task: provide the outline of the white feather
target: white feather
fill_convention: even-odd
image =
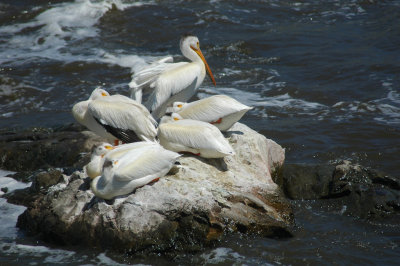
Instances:
[[[218,128],[208,123],[200,121],[188,119],[178,120],[178,121],[163,123],[158,127],[158,135],[161,145],[168,149],[178,152],[183,152],[200,153],[200,157],[211,158],[220,158],[229,155],[234,155],[234,152],[228,141],[226,140]]]
[[[145,105],[152,113],[154,117],[160,117],[165,114],[167,107],[172,105],[173,102],[180,99],[190,99],[194,95],[197,88],[204,79],[204,75],[201,74],[202,70],[201,65],[197,63],[176,63],[181,65],[160,75],[155,82],[155,89],[146,102]]]
[[[105,124],[121,130],[132,130],[143,140],[147,139],[154,140],[156,135],[156,131],[155,127],[157,124],[148,111],[144,106],[129,98],[121,95],[114,95],[93,101],[88,104],[88,109],[91,115],[101,121]]]
[[[185,36],[180,43],[181,53],[192,62],[185,62],[173,63],[168,58],[160,60],[154,63],[133,75],[131,83],[129,85],[131,89],[131,97],[141,102],[143,89],[151,89],[152,91],[145,104],[155,118],[159,118],[164,115],[167,107],[171,106],[174,101],[187,101],[195,94],[197,89],[203,81],[206,73],[206,62],[203,56],[199,56],[200,52],[198,38],[194,36]],[[210,76],[214,82],[212,74],[207,65]]]
[[[111,199],[116,196],[123,195],[130,193],[135,189],[167,174],[176,160],[180,155],[176,153],[166,150],[160,146],[153,145],[136,149],[125,154],[117,160],[105,160],[102,175],[95,178],[91,184],[91,189],[96,196],[106,199]]]
[[[175,102],[172,109],[185,119],[192,119],[212,123],[218,128],[222,131],[229,129],[234,123],[240,120],[240,119],[247,111],[252,109],[252,107],[247,106],[228,96],[224,95],[216,95],[188,103]],[[177,106],[183,106],[180,108]]]
[[[109,142],[113,142],[116,138],[112,135],[107,132],[101,125],[96,122],[94,118],[88,110],[88,106],[92,101],[100,99],[109,97],[109,93],[104,90],[96,88],[92,93],[88,100],[79,102],[74,105],[72,109],[72,113],[75,119],[81,124],[85,126],[96,134],[104,138]]]
[[[172,57],[168,56],[152,63],[148,66],[137,72],[132,76],[132,80],[129,84],[130,89],[131,97],[132,98],[140,103],[141,103],[142,91],[144,89],[154,82],[160,74],[170,67],[173,61]]]

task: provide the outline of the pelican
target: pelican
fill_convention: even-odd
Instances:
[[[184,62],[172,63],[172,57],[166,57],[152,64],[148,67],[134,74],[130,83],[131,91],[131,97],[141,102],[142,94],[142,90],[148,87],[153,90],[144,105],[150,110],[154,118],[159,118],[164,115],[167,107],[171,106],[174,101],[187,101],[195,94],[197,89],[203,81],[207,72],[215,86],[216,83],[214,77],[200,49],[199,41],[197,37],[192,35],[184,35],[180,42],[180,49],[183,55],[192,62]]]
[[[160,144],[156,142],[148,141],[139,141],[141,142],[136,142],[127,144],[123,144],[116,147],[112,150],[107,152],[103,158],[103,162],[106,160],[116,160],[124,156],[129,152],[130,152],[136,149],[153,146],[160,146]]]
[[[164,116],[161,121],[158,130],[158,137],[161,145],[167,149],[178,152],[187,152],[206,158],[221,158],[226,156],[235,154],[232,148],[219,129],[212,124],[196,120],[188,119],[184,119],[178,114],[172,113],[170,117]]]
[[[80,109],[76,110],[74,105],[73,112],[75,116],[86,123],[82,123],[94,132],[107,139],[118,139],[126,143],[144,140],[154,141],[157,133],[155,127],[157,124],[147,109],[141,104],[123,95],[111,95],[113,96],[104,97],[91,100]]]
[[[137,142],[115,146],[108,143],[103,143],[97,146],[93,149],[91,157],[91,161],[84,167],[88,176],[92,179],[96,177],[101,174],[103,164],[105,160],[115,160],[120,158],[132,150],[148,146],[160,145],[156,142],[146,141],[140,141],[142,142]]]
[[[117,138],[110,134],[103,126],[96,122],[94,118],[88,110],[88,105],[93,101],[110,96],[110,94],[106,91],[104,89],[96,88],[91,94],[88,100],[79,102],[74,105],[72,109],[72,113],[77,122],[85,126],[90,130],[101,137],[107,140],[107,142],[112,142],[116,143],[118,142]]]
[[[111,199],[117,196],[129,194],[130,193],[137,188],[145,185],[167,174],[174,164],[176,160],[180,155],[174,152],[165,149],[158,145],[152,145],[133,150],[118,158],[120,159],[106,158],[103,165],[102,174],[91,181],[91,190],[97,197],[105,199]]]
[[[153,62],[148,66],[142,69],[136,73],[132,76],[132,81],[128,84],[131,89],[130,93],[131,93],[130,97],[140,103],[142,102],[142,97],[143,93],[142,90],[150,87],[150,86],[158,77],[165,69],[172,65],[174,59],[170,56],[169,56]]]
[[[91,156],[91,161],[86,165],[84,167],[88,176],[92,179],[100,175],[103,162],[102,160],[106,154],[107,153],[114,148],[111,144],[107,143],[103,143],[99,145],[94,147]]]
[[[222,131],[226,131],[235,123],[241,119],[241,118],[247,111],[252,109],[252,107],[247,106],[228,96],[224,95],[215,95],[203,99],[188,103],[180,102],[174,102],[172,110],[180,115],[184,119],[189,119],[198,120],[210,123],[214,125]]]

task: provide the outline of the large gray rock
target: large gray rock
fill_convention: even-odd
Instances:
[[[289,199],[318,199],[325,200],[320,203],[326,206],[333,211],[337,211],[343,214],[364,218],[373,219],[396,217],[400,214],[400,179],[387,175],[384,173],[347,161],[343,161],[335,165],[286,164],[279,173],[274,176],[274,180],[282,189]]]
[[[284,149],[273,141],[268,139],[240,123],[236,123],[226,135],[237,155],[218,159],[204,159],[199,157],[185,155],[179,159],[181,166],[154,184],[144,186],[128,195],[117,198],[111,202],[96,198],[89,188],[90,180],[83,172],[76,172],[70,176],[62,175],[61,182],[49,187],[45,193],[41,192],[29,203],[28,208],[18,219],[18,226],[34,233],[40,233],[45,239],[59,243],[87,245],[131,252],[188,251],[196,250],[230,232],[255,233],[266,236],[281,237],[290,236],[289,229],[293,222],[293,216],[290,206],[281,193],[279,187],[271,180],[271,173],[281,167],[284,161]],[[59,180],[59,176],[52,174]]]

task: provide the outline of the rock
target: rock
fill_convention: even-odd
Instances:
[[[59,170],[53,169],[49,169],[49,170],[45,172],[41,172],[37,174],[32,183],[31,188],[32,189],[36,191],[44,190],[58,183],[62,180],[62,172]]]
[[[317,165],[291,164],[285,165],[279,175],[274,176],[275,182],[280,185],[287,196],[292,199],[325,199],[325,205],[332,210],[337,211],[343,214],[370,219],[378,219],[400,214],[400,179],[391,177],[381,172],[361,166],[356,164],[352,164],[348,161],[344,161],[336,165]]]
[[[195,251],[221,238],[225,233],[236,232],[255,234],[274,237],[291,237],[290,229],[293,224],[293,216],[290,205],[284,197],[279,188],[271,179],[271,172],[277,171],[284,163],[284,150],[277,144],[240,123],[236,123],[226,135],[237,155],[218,159],[204,159],[196,156],[184,155],[179,159],[181,166],[176,170],[153,184],[141,187],[129,195],[118,197],[110,202],[95,197],[90,189],[90,180],[79,170],[69,176],[63,174],[58,183],[48,188],[44,194],[41,189],[25,211],[18,219],[17,226],[34,234],[40,234],[45,240],[65,244],[78,244],[112,249],[124,252],[156,252]],[[47,178],[36,175],[35,179],[47,180]],[[49,176],[58,176],[53,171]],[[33,184],[42,183],[36,180]]]
[[[285,195],[291,199],[321,199],[329,196],[330,190],[330,182],[332,179],[332,175],[336,167],[332,165],[317,165],[295,164],[285,164],[282,170],[281,176],[273,180],[282,188],[285,193]]]
[[[46,192],[48,188],[57,184],[64,181],[64,177],[61,171],[57,169],[51,169],[51,168],[44,171],[35,171],[29,178],[32,182],[31,186],[23,189],[19,189],[15,190],[10,193],[3,195],[4,199],[6,197],[8,202],[13,204],[22,205],[29,207],[34,206],[37,199],[42,197]],[[21,177],[18,174],[17,177]]]
[[[19,132],[11,132],[9,131],[0,133],[0,169],[4,169],[17,172],[26,171],[33,171],[39,169],[43,169],[51,167],[65,167],[65,166],[82,168],[89,160],[90,155],[83,156],[90,151],[93,146],[104,141],[91,132],[87,131],[77,131],[81,127],[71,126],[53,130],[47,129],[35,129]]]

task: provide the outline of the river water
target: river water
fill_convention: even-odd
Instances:
[[[286,150],[286,162],[325,163],[345,159],[381,170],[400,177],[400,1],[377,1],[373,0],[329,1],[316,0],[304,1],[275,0],[255,1],[134,1],[102,0],[50,1],[4,0],[0,2],[0,129],[57,126],[74,122],[70,112],[73,104],[87,97],[94,88],[100,85],[112,93],[128,94],[128,86],[132,73],[153,60],[171,54],[177,61],[184,60],[179,51],[179,39],[182,34],[190,32],[198,36],[202,50],[216,78],[217,87],[206,78],[196,97],[201,98],[216,94],[226,94],[254,108],[241,121],[282,145]],[[182,264],[204,263],[237,264],[392,264],[399,260],[399,226],[369,222],[325,211],[316,201],[294,201],[297,227],[294,238],[287,240],[276,240],[257,237],[229,236],[224,241],[200,254],[183,255],[175,260]],[[14,227],[17,215],[24,209],[2,202],[0,208],[2,213],[1,220],[6,224],[0,235],[0,264],[101,264],[132,263],[155,264],[169,263],[163,256],[151,258],[121,257],[106,251],[53,247],[29,238]]]

